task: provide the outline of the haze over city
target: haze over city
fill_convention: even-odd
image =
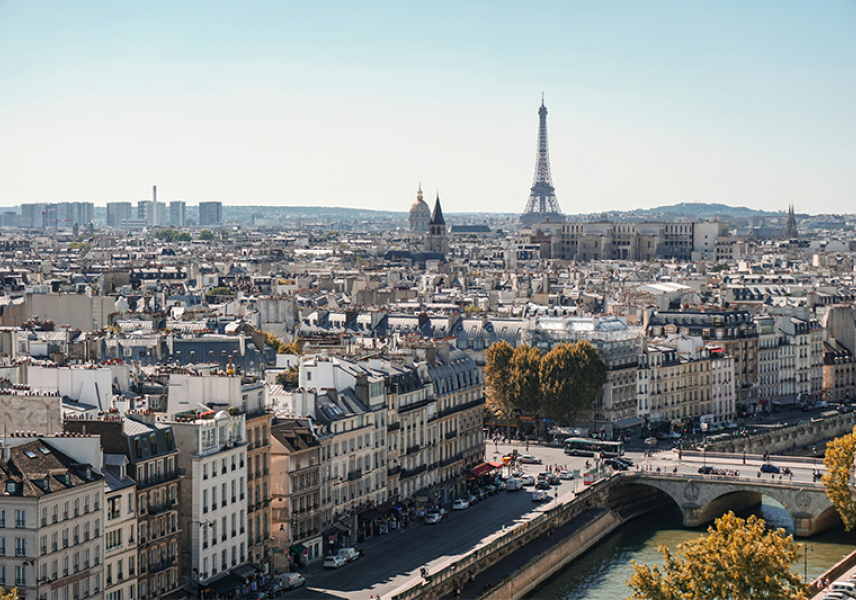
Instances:
[[[784,211],[791,202],[802,212],[851,212],[856,194],[856,92],[856,4],[840,1],[819,3],[773,2],[661,3],[433,3],[419,7],[395,3],[211,3],[0,3],[0,163],[2,207],[31,202],[84,201],[98,203],[147,199],[156,183],[162,200],[219,201],[228,204],[343,206],[405,211],[420,184],[430,198],[438,188],[447,211],[522,212],[532,183],[541,92],[546,96],[553,182],[563,212],[570,214],[700,201]]]

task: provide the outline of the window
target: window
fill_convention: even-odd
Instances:
[[[16,566],[16,576],[15,578],[16,582],[16,586],[26,586],[26,567],[22,566]]]
[[[108,499],[107,516],[108,520],[116,519],[121,517],[121,496],[117,496]]]
[[[117,529],[112,531],[107,532],[105,536],[105,549],[109,551],[110,550],[120,547],[122,544],[122,529]]]
[[[26,540],[23,538],[15,538],[15,550],[16,556],[21,557],[27,557],[26,550]]]
[[[0,556],[6,556],[5,540],[6,542],[5,537],[1,537],[0,540]]]

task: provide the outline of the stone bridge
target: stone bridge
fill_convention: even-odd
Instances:
[[[822,484],[790,482],[743,477],[655,473],[649,472],[625,472],[614,478],[615,482],[609,492],[611,505],[633,496],[634,488],[637,492],[642,488],[656,489],[672,499],[682,511],[684,527],[695,527],[712,521],[729,510],[737,511],[760,503],[763,495],[780,503],[792,517],[795,536],[804,537],[811,536],[839,522],[839,517],[828,497]]]

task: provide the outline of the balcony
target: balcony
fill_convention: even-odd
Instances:
[[[457,438],[459,433],[455,430],[453,430],[448,432],[444,436],[446,440],[452,440]]]
[[[388,470],[388,476],[391,477],[395,475],[396,475],[402,471],[402,467],[399,465],[391,467]]]
[[[162,475],[149,478],[145,478],[137,483],[138,490],[149,488],[153,486],[177,480],[178,478],[176,470],[166,472]]]
[[[401,426],[400,422],[397,422],[393,423],[389,423],[387,426],[387,431],[390,432],[396,431],[400,429],[402,427]]]
[[[362,469],[357,469],[350,471],[348,474],[348,480],[350,481],[359,480],[362,475]]]
[[[417,445],[412,445],[414,446],[409,446],[406,451],[406,455],[409,455],[417,453],[421,448],[421,446]]]

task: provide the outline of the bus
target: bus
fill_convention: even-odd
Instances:
[[[605,441],[596,439],[580,438],[567,438],[564,443],[564,449],[566,454],[574,456],[598,456],[602,455],[608,458],[620,457],[623,453],[623,444],[619,442]]]

